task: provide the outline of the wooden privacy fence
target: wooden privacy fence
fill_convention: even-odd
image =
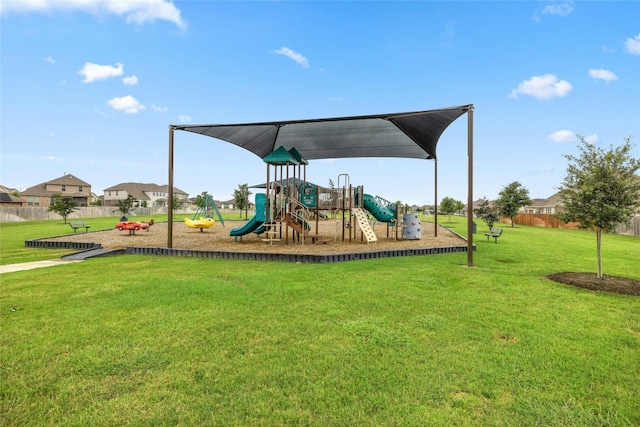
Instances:
[[[521,225],[533,226],[551,228],[575,229],[578,228],[579,223],[576,222],[566,223],[558,219],[555,215],[551,214],[519,213],[515,218],[515,223]],[[616,233],[640,237],[640,215],[634,217],[629,225],[623,224],[616,227]],[[502,217],[500,221],[505,223],[510,224],[510,219]]]
[[[54,220],[63,218],[59,214],[49,211],[47,207],[2,207],[0,210],[0,222],[15,222],[45,220]],[[66,218],[70,220],[82,218],[109,217],[115,217],[121,215],[114,206],[90,206],[88,207],[79,207]],[[148,216],[154,214],[158,214],[167,213],[167,207],[149,207],[147,208],[135,208],[134,212],[130,216]]]
[[[43,220],[62,220],[61,216],[54,212],[50,212],[47,207],[0,207],[0,223],[9,222],[34,221]],[[118,217],[121,215],[115,206],[89,206],[87,207],[79,207],[67,217],[67,221],[82,218],[111,217]],[[168,207],[136,207],[129,216],[133,218],[138,217],[145,217],[156,214],[168,214]],[[197,207],[193,204],[188,207],[176,210],[173,213],[182,214],[192,214],[197,211]],[[239,209],[219,209],[221,214],[230,213],[238,213]],[[249,208],[249,216],[254,211]]]

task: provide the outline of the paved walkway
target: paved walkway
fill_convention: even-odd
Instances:
[[[50,260],[38,261],[22,263],[3,265],[0,266],[0,274],[13,272],[33,269],[38,268],[47,267],[64,264],[75,262],[81,262],[78,260],[72,260],[54,259]]]

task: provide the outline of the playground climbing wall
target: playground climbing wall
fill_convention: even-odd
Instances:
[[[358,222],[358,226],[365,237],[368,243],[377,241],[377,237],[374,232],[369,223],[366,212],[361,208],[354,208],[353,212]]]
[[[421,228],[420,221],[417,214],[404,214],[403,217],[402,234],[402,238],[406,240],[417,240],[421,239]]]

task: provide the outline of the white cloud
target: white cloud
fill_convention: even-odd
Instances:
[[[153,111],[158,112],[164,112],[168,111],[168,108],[166,107],[162,107],[151,104],[153,105],[151,107]]]
[[[570,142],[578,139],[575,133],[569,130],[560,130],[549,135],[549,138],[555,142]]]
[[[53,64],[55,63],[55,60],[50,56],[46,56],[48,57],[43,58],[43,61],[48,63]]]
[[[599,139],[597,135],[595,134],[588,136],[583,138],[586,142],[594,145],[594,144],[598,143]]]
[[[520,83],[516,89],[513,89],[509,97],[517,99],[520,94],[533,96],[538,99],[550,99],[556,97],[562,97],[566,95],[571,91],[573,87],[568,81],[562,80],[558,80],[557,76],[550,74],[546,74],[541,76],[535,76],[530,79]]]
[[[633,55],[640,55],[640,34],[639,34],[632,38],[627,38],[625,42],[625,50],[629,53]]]
[[[61,162],[64,162],[65,160],[64,158],[51,155],[47,156],[42,156],[38,157],[42,160],[51,161]]]
[[[611,71],[602,69],[590,69],[588,72],[589,76],[594,79],[599,80],[609,81],[618,80],[618,78],[616,74]]]
[[[193,120],[192,119],[190,116],[183,115],[180,115],[179,118],[179,122],[184,124],[189,123]]]
[[[140,103],[137,99],[129,95],[127,96],[114,98],[108,101],[108,105],[114,109],[129,114],[134,114],[139,112],[145,109],[146,107]]]
[[[183,29],[188,26],[181,16],[181,11],[175,6],[174,1],[162,0],[45,0],[18,0],[0,2],[0,13],[12,12],[31,13],[49,13],[57,10],[68,11],[80,11],[98,16],[109,14],[124,16],[127,23],[143,24],[159,20],[171,22]]]
[[[122,80],[125,85],[136,85],[138,82],[137,76],[133,75],[129,77],[124,77]]]
[[[602,51],[606,53],[613,53],[616,51],[612,48],[611,48],[605,44],[606,45],[602,45]]]
[[[559,2],[553,1],[540,10],[534,13],[534,20],[540,23],[541,19],[541,15],[549,15],[554,16],[563,17],[567,16],[572,13],[573,9],[573,2],[570,0],[564,0]]]
[[[83,67],[78,73],[84,76],[83,83],[89,83],[97,80],[101,80],[106,79],[112,77],[119,76],[123,74],[123,69],[124,65],[118,62],[115,67],[108,65],[102,65],[86,62]]]
[[[309,68],[309,64],[307,58],[289,48],[285,47],[281,47],[281,48],[273,52],[277,54],[283,55],[291,59],[295,62],[299,64],[304,68]]]

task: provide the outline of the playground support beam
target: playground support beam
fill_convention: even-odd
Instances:
[[[437,167],[438,163],[437,157],[434,161],[434,201],[435,199],[434,206],[434,223],[435,225],[434,232],[435,230],[434,237],[438,237],[438,190],[437,192],[438,186],[438,181],[437,179],[438,175],[438,171]]]
[[[467,250],[467,267],[473,267],[473,105],[469,105],[468,110],[468,186],[467,219],[467,241],[468,245]]]
[[[167,247],[172,249],[173,223],[173,205],[174,187],[173,183],[174,169],[174,127],[169,125],[169,134],[168,179],[168,234]]]

